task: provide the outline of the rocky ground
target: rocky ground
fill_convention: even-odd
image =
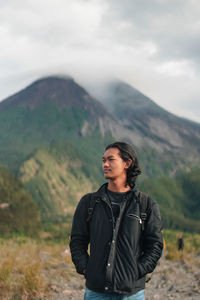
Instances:
[[[193,254],[187,256],[183,259],[177,262],[173,262],[166,260],[164,256],[160,261],[156,269],[152,275],[148,283],[146,284],[145,297],[146,300],[162,300],[166,299],[187,300],[187,299],[194,300],[200,299],[200,254]],[[80,276],[75,273],[72,265],[62,264],[60,267],[60,274],[63,273],[61,269],[66,270],[67,266],[68,274],[66,281],[63,276],[55,276],[52,281],[49,294],[42,299],[49,300],[79,300],[83,299],[84,291],[84,279]]]

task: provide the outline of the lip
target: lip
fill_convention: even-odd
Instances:
[[[112,170],[106,169],[102,170],[104,171],[104,173],[110,172]]]

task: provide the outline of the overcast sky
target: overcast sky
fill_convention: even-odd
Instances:
[[[194,0],[46,0],[0,0],[0,100],[23,88],[36,79],[44,75],[59,73],[71,75],[77,81],[83,85],[114,76],[134,86],[161,106],[178,115],[200,122],[200,0]]]

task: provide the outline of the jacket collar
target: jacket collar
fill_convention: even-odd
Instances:
[[[101,198],[101,197],[105,197],[107,195],[107,191],[108,183],[104,183],[97,191],[97,192],[94,193],[94,195]],[[136,188],[135,187],[131,189],[129,195],[128,193],[129,197],[127,198],[135,199],[133,198],[138,197],[138,192]]]

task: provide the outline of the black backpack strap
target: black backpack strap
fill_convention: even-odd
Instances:
[[[86,221],[89,222],[90,222],[91,218],[92,220],[92,214],[93,216],[94,209],[97,203],[100,202],[100,199],[96,197],[92,194],[90,194],[89,204],[88,209],[88,215]]]
[[[142,231],[144,231],[145,227],[145,222],[147,218],[147,214],[146,211],[147,209],[148,195],[142,192],[139,192],[139,199],[140,211],[140,215],[142,222]]]

